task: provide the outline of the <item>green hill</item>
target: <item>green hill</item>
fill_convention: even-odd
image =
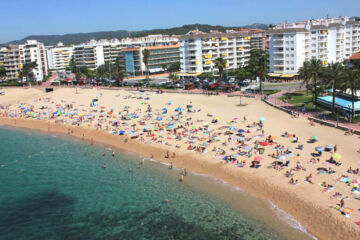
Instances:
[[[196,24],[192,24],[190,25],[184,25],[180,27],[177,27],[165,29],[157,29],[138,31],[126,31],[128,30],[110,31],[95,32],[85,33],[78,33],[59,35],[31,35],[19,40],[12,41],[5,44],[19,44],[24,42],[29,39],[34,39],[47,45],[51,45],[55,44],[60,41],[67,45],[73,44],[77,44],[88,41],[92,39],[109,39],[116,38],[121,39],[129,36],[133,37],[137,37],[144,36],[152,34],[157,34],[180,35],[185,34],[191,30],[198,28],[200,31],[207,32],[211,30],[216,30],[224,33],[228,29],[239,28],[237,27],[226,27],[218,25]],[[245,27],[267,29],[269,25],[263,24],[251,24],[253,25],[242,26]]]

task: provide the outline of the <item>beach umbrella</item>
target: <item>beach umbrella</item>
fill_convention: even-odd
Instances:
[[[254,161],[261,161],[262,159],[262,157],[260,156],[255,156],[254,159]]]
[[[360,182],[360,180],[358,179],[354,179],[352,182],[352,183],[359,184]]]
[[[241,129],[239,129],[238,132],[241,133],[245,132],[245,130]]]
[[[259,120],[261,122],[265,121],[267,119],[264,117],[260,117]]]
[[[324,151],[325,149],[325,148],[321,146],[317,146],[315,149],[315,151],[320,152]]]
[[[333,153],[335,154],[332,154],[332,158],[336,159],[338,159],[336,160],[341,159],[341,155],[337,153]]]
[[[318,169],[317,167],[317,171],[323,171],[328,172],[328,170],[327,169],[323,167],[319,167]]]
[[[311,136],[310,139],[313,140],[318,140],[318,137],[316,136]]]
[[[286,160],[286,157],[284,156],[280,156],[279,159],[282,160]]]
[[[230,131],[235,131],[236,129],[236,128],[232,126],[230,127],[229,128]]]
[[[120,135],[123,135],[127,132],[122,130],[120,131],[119,132]]]
[[[169,99],[168,104],[171,105],[172,103],[171,99],[170,101]]]
[[[278,138],[275,136],[271,136],[270,140],[271,139],[272,140],[276,140]]]
[[[260,142],[260,145],[263,146],[267,146],[268,144],[268,142]]]
[[[231,158],[236,158],[240,155],[236,154],[233,154],[232,153]]]
[[[167,111],[167,108],[162,108],[163,111]]]
[[[252,148],[249,146],[245,146],[241,148],[244,150],[250,150]]]

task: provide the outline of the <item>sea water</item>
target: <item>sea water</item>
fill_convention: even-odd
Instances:
[[[179,183],[179,170],[169,170],[167,166],[155,162],[145,161],[141,168],[137,167],[141,158],[124,153],[116,153],[115,157],[111,156],[111,150],[104,147],[95,147],[75,139],[69,139],[27,131],[23,131],[7,128],[0,128],[0,240],[61,239],[78,240],[103,239],[264,239],[308,239],[307,235],[283,222],[286,231],[277,231],[275,227],[265,221],[261,221],[259,216],[248,209],[262,209],[249,204],[242,210],[222,200],[222,194],[234,194],[239,202],[245,193],[230,188],[216,180],[190,173],[184,183]],[[272,209],[274,216],[269,218],[278,218]],[[250,202],[244,198],[243,202]]]

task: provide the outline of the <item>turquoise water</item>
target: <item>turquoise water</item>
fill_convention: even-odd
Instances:
[[[336,97],[335,98],[335,104],[341,107],[347,108],[351,110],[352,108],[352,102],[342,98]],[[331,96],[324,96],[322,97],[318,97],[319,100],[324,102],[330,105],[332,104],[333,97]],[[354,101],[354,107],[355,111],[360,111],[360,101],[356,101],[355,103]]]
[[[285,239],[285,237],[211,195],[178,182],[179,173],[175,170],[171,171],[161,164],[146,161],[142,168],[137,168],[139,159],[133,156],[119,153],[113,158],[109,149],[89,146],[77,140],[64,139],[53,136],[4,128],[0,128],[0,141],[1,145],[0,158],[0,240],[43,239],[111,239],[268,239]],[[101,157],[103,151],[107,154]],[[108,168],[102,168],[105,163]],[[167,197],[168,203],[163,202]]]

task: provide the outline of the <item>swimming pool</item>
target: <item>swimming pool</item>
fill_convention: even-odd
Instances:
[[[352,102],[347,100],[343,98],[335,97],[335,106],[338,108],[348,111],[352,111]],[[331,96],[324,96],[322,97],[318,97],[318,102],[323,105],[326,106],[330,106],[332,105],[333,97]],[[355,103],[354,101],[354,108],[355,112],[360,112],[360,101],[356,101]]]

